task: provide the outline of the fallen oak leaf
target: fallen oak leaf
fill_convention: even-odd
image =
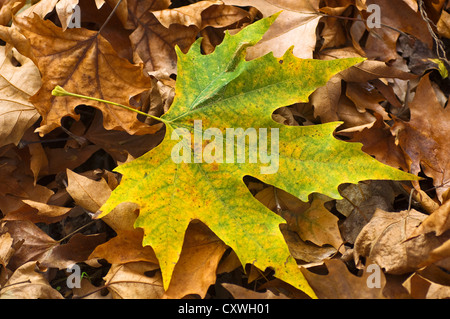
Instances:
[[[243,19],[249,14],[246,11],[232,6],[226,6],[220,1],[201,1],[180,8],[168,9],[167,8],[156,10],[159,6],[143,2],[134,3],[130,3],[129,17],[134,21],[136,27],[130,37],[135,55],[143,62],[145,71],[149,71],[162,70],[170,74],[176,74],[177,70],[176,66],[177,62],[177,58],[175,50],[176,45],[185,53],[194,42],[198,33],[207,27],[225,27]]]

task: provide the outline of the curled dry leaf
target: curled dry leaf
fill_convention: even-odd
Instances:
[[[360,264],[361,257],[369,258],[385,270],[386,273],[393,274],[404,274],[418,269],[420,264],[426,260],[431,251],[440,246],[450,237],[449,233],[437,237],[432,234],[423,234],[414,238],[407,240],[411,234],[420,223],[424,221],[427,216],[415,210],[408,211],[404,211],[397,213],[387,212],[377,209],[369,223],[361,231],[356,240],[354,247],[354,258],[356,264]]]
[[[87,177],[75,173],[67,168],[67,173],[68,185],[66,189],[71,196],[74,200],[76,204],[82,207],[91,212],[95,213],[107,200],[111,193],[111,189],[106,182],[102,177],[99,181],[95,181]]]
[[[377,79],[382,79],[393,78],[406,80],[415,78],[416,76],[402,70],[386,64],[380,61],[367,60],[356,66],[342,71],[331,79],[325,86],[319,88],[311,95],[310,100],[314,108],[314,117],[320,117],[322,123],[341,120],[345,120],[351,121],[354,125],[345,125],[345,127],[350,127],[365,124],[370,124],[376,121],[376,118],[364,109],[363,113],[359,112],[351,100],[342,98],[342,80],[348,82],[365,83]],[[348,112],[352,117],[347,116]]]
[[[31,215],[36,214],[36,210],[25,204],[22,200],[31,200],[43,203],[47,203],[54,193],[53,191],[44,186],[34,183],[34,179],[30,170],[28,158],[15,147],[11,145],[1,148],[0,169],[0,180],[9,182],[0,183],[0,210],[5,213],[4,219],[16,219],[14,216],[27,209],[32,211]],[[25,214],[29,217],[31,214]]]
[[[425,234],[431,232],[435,232],[436,236],[440,236],[446,231],[450,229],[450,200],[448,200],[434,211],[431,215],[427,216],[425,220],[419,225],[409,237],[412,238],[422,234]]]
[[[0,291],[0,299],[63,299],[63,297],[57,290],[52,288],[45,277],[45,275],[37,271],[37,264],[35,261],[31,261],[22,265],[14,272]]]
[[[39,71],[31,60],[21,55],[15,50],[6,51],[6,47],[2,46],[0,49],[0,92],[2,96],[0,103],[0,147],[11,143],[18,144],[27,129],[33,125],[39,117],[39,114],[33,105],[28,101],[30,97],[35,94],[41,85],[41,80]]]
[[[15,252],[16,248],[21,244],[15,246],[18,246],[14,248],[13,241],[13,239],[9,233],[4,233],[0,235],[0,265],[6,268],[7,264],[8,264],[11,257]]]

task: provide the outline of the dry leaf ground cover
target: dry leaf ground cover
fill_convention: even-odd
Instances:
[[[450,6],[447,1],[379,0],[306,1],[232,0],[218,1],[118,0],[48,0],[34,1],[2,0],[0,10],[0,93],[0,298],[251,298],[268,299],[309,298],[306,293],[322,298],[450,298],[450,165],[450,117],[447,106],[449,91],[446,51],[450,35]],[[242,264],[241,250],[231,248],[222,235],[195,218],[181,235],[183,245],[169,278],[158,246],[142,246],[145,228],[135,228],[135,221],[146,206],[124,201],[99,220],[98,211],[126,177],[113,169],[125,163],[139,163],[138,158],[162,144],[166,128],[158,120],[174,103],[175,87],[199,85],[203,74],[185,79],[177,59],[194,47],[206,55],[218,52],[226,31],[232,35],[282,10],[260,41],[242,53],[251,62],[272,51],[278,64],[290,62],[286,51],[298,58],[328,61],[343,58],[367,58],[362,63],[348,65],[311,93],[308,100],[278,101],[282,106],[271,115],[280,126],[311,126],[341,121],[333,136],[348,143],[359,142],[363,151],[385,165],[422,177],[420,181],[407,182],[371,180],[350,184],[338,179],[340,200],[316,192],[303,199],[250,176],[243,177],[249,194],[284,221],[279,227],[290,254],[289,264],[297,267],[313,292],[301,291],[278,277],[277,267],[264,269],[257,261]],[[78,98],[62,98],[50,94],[57,84],[69,91],[127,105],[153,117],[147,117],[104,103]],[[202,184],[192,190],[192,197],[202,199],[197,211],[215,217],[218,212],[206,211],[208,197]],[[80,9],[80,27],[71,27],[73,7]],[[169,197],[174,195],[155,189],[149,196]],[[295,180],[294,174],[282,177],[286,185]],[[239,194],[232,201],[252,203]],[[233,241],[247,237],[236,229],[236,236]],[[179,216],[187,215],[188,207],[183,209]],[[356,163],[349,157],[349,168]],[[326,178],[313,182],[325,184]],[[254,228],[267,222],[260,220]]]

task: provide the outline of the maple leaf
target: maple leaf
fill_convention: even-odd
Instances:
[[[269,54],[255,60],[245,61],[246,48],[257,43],[276,18],[276,14],[252,24],[234,36],[226,33],[223,43],[210,55],[200,54],[200,40],[196,41],[188,53],[184,54],[178,49],[178,75],[175,99],[171,108],[161,119],[166,125],[166,136],[161,144],[141,157],[118,167],[116,171],[123,174],[123,180],[100,209],[102,218],[121,202],[133,202],[140,205],[140,214],[134,225],[144,229],[143,245],[151,245],[160,263],[165,290],[169,284],[182,247],[186,229],[192,220],[197,219],[204,223],[221,239],[235,251],[242,264],[250,263],[259,268],[273,267],[276,276],[309,294],[315,296],[290,254],[279,227],[285,220],[262,205],[251,195],[243,181],[244,175],[250,175],[286,191],[306,201],[309,193],[318,192],[334,198],[341,198],[336,187],[341,183],[372,179],[412,180],[416,177],[380,163],[361,151],[361,145],[343,142],[333,138],[333,132],[340,122],[306,127],[289,127],[274,122],[271,117],[272,112],[279,107],[306,100],[311,93],[338,72],[364,60],[360,58],[326,61],[298,59],[289,49],[281,59]],[[235,154],[224,163],[204,163],[197,155],[187,154],[184,161],[176,163],[171,155],[180,147],[187,151],[199,152],[216,148],[216,155],[226,148],[225,138],[220,142],[218,135],[226,132],[228,128],[270,129],[279,132],[279,154],[278,173],[269,175],[261,163],[240,162]],[[215,133],[214,143],[184,141],[205,133],[210,127]],[[271,146],[276,138],[271,135],[265,142]],[[245,154],[255,150],[246,145]],[[198,127],[199,119],[202,127]]]
[[[169,73],[176,73],[176,58],[175,45],[176,45],[186,52],[195,40],[196,36],[199,32],[207,27],[225,27],[243,19],[249,14],[246,11],[232,6],[226,6],[220,1],[200,1],[180,8],[172,9],[168,9],[169,3],[166,8],[163,2],[159,3],[154,1],[137,1],[133,0],[128,2],[129,10],[129,18],[136,26],[130,37],[135,55],[144,62],[144,71],[164,70]]]
[[[151,87],[150,79],[142,74],[142,66],[136,66],[118,56],[112,47],[99,33],[82,28],[76,29],[69,29],[64,32],[50,21],[44,21],[35,14],[32,18],[26,17],[13,19],[15,24],[30,42],[32,57],[42,74],[43,87],[30,99],[43,118],[41,126],[37,131],[43,135],[60,126],[61,117],[70,116],[79,120],[79,114],[75,113],[75,107],[84,102],[79,100],[62,97],[48,97],[55,85],[59,84],[68,90],[117,101],[128,105],[131,97],[141,93]],[[137,120],[136,115],[122,109],[112,109],[109,105],[93,101],[90,105],[101,110],[104,116],[104,125],[106,129],[115,129],[124,130],[132,134],[154,133],[157,129],[149,126]]]

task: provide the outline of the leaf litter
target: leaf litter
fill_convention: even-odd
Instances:
[[[429,6],[427,1],[340,1],[282,1],[276,5],[271,1],[180,1],[177,8],[167,0],[124,1],[118,5],[109,22],[103,24],[119,1],[75,1],[82,11],[81,28],[67,28],[69,2],[42,0],[32,5],[26,0],[12,7],[13,1],[4,1],[0,13],[3,64],[0,70],[5,100],[0,101],[0,298],[262,298],[336,298],[449,298],[449,225],[448,136],[450,123],[447,119],[448,79],[442,77],[438,63],[448,67],[445,52],[448,41],[449,7],[443,0]],[[284,52],[294,45],[292,56],[326,61],[338,58],[368,58],[364,62],[341,71],[314,88],[303,97],[277,96],[280,109],[267,112],[278,123],[312,130],[330,122],[340,121],[333,134],[347,144],[359,142],[365,152],[383,164],[423,177],[420,181],[407,182],[361,181],[371,177],[352,180],[337,178],[339,193],[327,193],[325,185],[312,195],[296,193],[288,185],[294,181],[292,174],[279,175],[279,179],[241,176],[249,198],[234,195],[238,203],[261,207],[276,216],[278,233],[298,274],[281,276],[279,263],[251,263],[233,242],[209,221],[194,218],[183,231],[175,268],[167,273],[157,244],[142,246],[146,231],[133,225],[143,216],[143,207],[131,199],[118,202],[109,214],[98,220],[96,213],[128,176],[112,170],[126,163],[133,163],[149,151],[156,152],[164,136],[164,127],[157,121],[103,103],[68,97],[55,97],[50,94],[55,85],[62,85],[66,90],[123,104],[158,118],[175,114],[180,87],[193,91],[193,83],[182,78],[188,63],[180,70],[180,58],[195,49],[211,56],[222,42],[226,42],[225,30],[233,35],[280,10],[284,10],[259,43],[247,49],[245,61],[255,61],[272,51],[278,64],[292,61]],[[66,268],[78,264],[84,272],[80,287],[68,288]],[[364,22],[370,15],[366,7],[376,3],[381,9],[381,28],[369,28]],[[374,263],[381,268],[379,289],[367,285]],[[225,214],[204,206],[215,221],[227,220]],[[250,84],[252,77],[237,74],[228,87],[228,91],[239,77]],[[209,199],[199,185],[197,191],[205,206]],[[295,287],[299,276],[304,277],[306,285]],[[281,250],[277,248],[267,255],[270,260]],[[255,114],[248,117],[250,123],[259,116]],[[438,26],[432,33],[429,26],[433,23]],[[159,189],[161,200],[168,196]],[[308,172],[301,180],[312,178]],[[307,42],[297,43],[298,36]]]

